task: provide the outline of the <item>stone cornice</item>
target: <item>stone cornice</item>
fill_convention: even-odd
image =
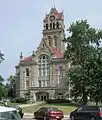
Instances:
[[[34,65],[38,65],[38,63],[37,62],[29,61],[30,62],[26,61],[28,62],[20,62],[19,65],[21,66]]]
[[[51,59],[50,64],[53,63],[68,63],[68,60],[63,58],[52,58],[52,61]]]

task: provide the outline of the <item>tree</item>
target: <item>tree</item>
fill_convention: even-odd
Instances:
[[[7,99],[8,97],[9,84],[7,82],[5,86],[4,84],[4,92],[3,97]]]
[[[0,75],[0,100],[3,96],[4,92],[4,88],[3,81],[4,83],[4,78]]]
[[[16,92],[15,94],[16,91],[15,88],[16,90],[15,81],[15,76],[11,75],[10,75],[8,79],[9,84],[7,85],[9,85],[8,90],[8,97],[13,98],[17,97],[16,96]]]
[[[81,96],[83,103],[86,104],[87,102],[87,97],[90,92],[90,88],[91,88],[89,83],[91,83],[90,80],[92,79],[92,75],[91,77],[89,71],[86,67],[86,63],[87,65],[89,58],[90,60],[93,55],[93,53],[96,53],[96,51],[100,46],[102,35],[102,31],[100,30],[96,30],[95,28],[91,28],[89,24],[88,24],[86,20],[82,20],[80,21],[76,21],[76,23],[72,23],[69,28],[68,30],[71,35],[64,41],[67,43],[67,48],[65,52],[65,57],[72,63],[70,64],[75,66],[71,68],[68,73],[68,77],[70,77],[70,82],[72,85],[72,92],[73,92],[72,96],[76,97],[80,97]]]
[[[86,68],[84,69],[87,69],[89,78],[90,78],[89,84],[90,88],[90,96],[96,103],[97,106],[99,102],[102,101],[102,48],[100,49],[99,47],[94,54],[92,55],[94,56],[91,56],[86,65]]]
[[[88,24],[86,20],[82,20],[80,21],[76,21],[76,23],[72,23],[68,30],[71,35],[71,36],[68,37],[65,41],[67,44],[67,49],[65,53],[65,57],[67,57],[72,63],[73,64],[77,65],[76,64],[83,66],[85,62],[85,61],[90,54],[90,49],[92,49],[92,44],[97,45],[95,46],[99,46],[101,41],[100,42],[100,38],[102,38],[102,32],[101,30],[97,30],[93,28],[91,28],[89,24]]]
[[[2,54],[0,50],[0,64],[4,59],[4,55],[3,52]]]
[[[4,86],[3,85],[4,79],[0,74],[0,100],[3,96],[4,92]],[[3,52],[2,54],[0,50],[0,64],[4,59],[4,55]]]

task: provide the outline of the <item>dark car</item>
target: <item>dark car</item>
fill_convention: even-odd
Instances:
[[[102,120],[102,106],[91,106],[85,105],[87,106],[83,106],[76,109],[72,112],[70,114],[70,120]]]
[[[20,114],[21,118],[23,118],[24,114],[22,108],[18,106],[14,106],[12,107],[17,109],[19,114]]]
[[[63,117],[63,112],[56,108],[52,107],[43,107],[41,108],[35,112],[34,113],[34,118],[37,119],[50,120],[56,119],[57,120],[61,120]]]

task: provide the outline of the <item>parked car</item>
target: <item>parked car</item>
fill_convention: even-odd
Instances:
[[[34,113],[34,118],[37,119],[49,120],[53,119],[51,120],[55,119],[60,120],[63,118],[63,112],[56,108],[52,107],[41,107],[40,109],[35,112]]]
[[[17,109],[19,114],[20,114],[21,118],[23,118],[24,114],[22,108],[19,106],[14,106],[12,107]]]
[[[0,101],[0,106],[11,107],[16,108],[22,119],[24,115],[22,108],[18,106],[10,106],[6,104],[5,103],[5,102]]]
[[[15,108],[8,107],[0,106],[0,120],[21,120],[21,118],[19,114]]]
[[[102,106],[92,106],[84,105],[86,106],[79,107],[70,113],[70,120],[102,120]]]

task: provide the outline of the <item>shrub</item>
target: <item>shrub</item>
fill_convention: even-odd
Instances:
[[[71,103],[71,101],[66,99],[50,99],[45,102],[49,103]]]
[[[21,97],[17,97],[19,98],[15,98],[11,100],[11,102],[18,103],[27,103],[28,99]]]

